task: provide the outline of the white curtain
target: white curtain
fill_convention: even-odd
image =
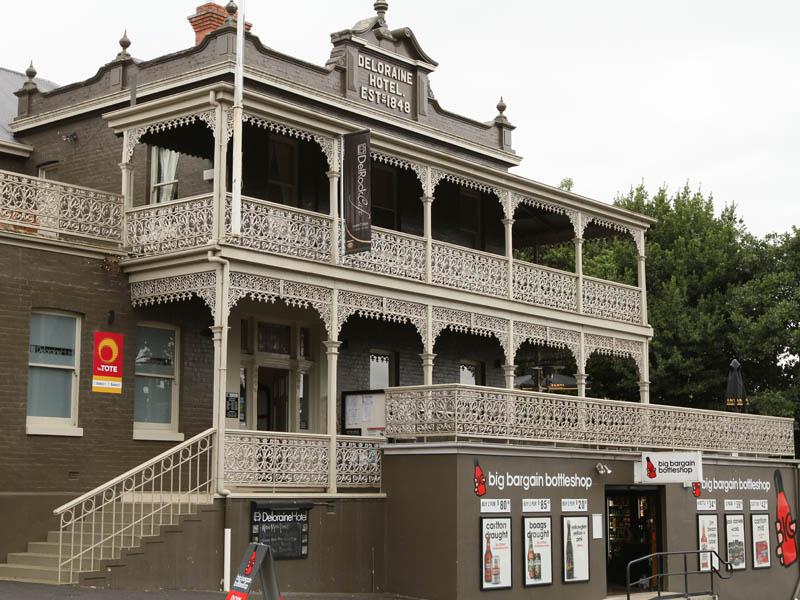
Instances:
[[[178,152],[164,148],[158,148],[158,173],[159,175],[157,183],[163,183],[170,182],[175,180],[178,160],[180,154]],[[161,202],[172,200],[174,195],[174,188],[176,184],[164,185],[157,188],[156,201]]]

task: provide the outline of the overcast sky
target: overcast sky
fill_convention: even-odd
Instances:
[[[685,184],[713,193],[717,208],[735,202],[750,231],[759,235],[800,225],[800,5],[797,0],[746,1],[742,0],[546,0],[390,0],[387,18],[390,28],[411,27],[427,53],[440,63],[430,82],[443,107],[482,121],[493,119],[500,94],[508,103],[507,115],[516,126],[514,148],[524,159],[517,173],[553,185],[570,176],[575,182],[574,191],[606,202],[643,180],[650,190],[666,183],[672,190]],[[22,71],[32,58],[40,76],[65,84],[91,76],[118,52],[117,40],[127,27],[134,57],[146,59],[191,46],[194,36],[187,19],[200,0],[69,0],[27,0],[8,8],[0,28],[0,65]],[[373,14],[372,0],[247,0],[247,19],[266,46],[323,65],[330,51],[330,33],[352,26],[359,19]]]

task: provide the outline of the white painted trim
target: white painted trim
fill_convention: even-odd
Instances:
[[[181,442],[185,440],[185,435],[182,433],[160,430],[144,427],[140,427],[134,424],[133,437],[134,440]]]
[[[29,421],[26,425],[26,435],[33,435],[55,436],[74,437],[83,437],[83,428],[73,426],[59,425],[48,425],[33,423]]]
[[[0,153],[4,153],[10,155],[28,158],[34,149],[33,146],[25,144],[3,140],[0,140]]]
[[[305,499],[387,499],[387,494],[382,492],[370,493],[328,493],[324,492],[316,493],[294,492],[271,493],[257,492],[233,492],[224,497],[235,499],[295,499],[301,501]],[[223,498],[223,496],[215,495],[215,498]]]

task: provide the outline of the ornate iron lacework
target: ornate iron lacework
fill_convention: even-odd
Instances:
[[[337,338],[343,324],[353,315],[399,323],[410,323],[416,328],[424,345],[426,337],[426,306],[423,304],[343,290],[338,290],[338,311]]]
[[[793,423],[791,419],[742,415],[720,412],[694,410],[668,406],[543,394],[518,390],[501,390],[483,387],[438,385],[430,387],[395,388],[386,392],[386,434],[388,438],[444,437],[529,442],[543,442],[612,447],[686,449],[787,456],[794,456]]]
[[[431,341],[433,345],[443,330],[448,329],[452,331],[463,333],[470,333],[485,337],[495,337],[503,349],[507,362],[513,361],[512,349],[509,334],[509,320],[497,317],[442,307],[434,306],[432,310],[432,322]]]
[[[490,296],[506,297],[508,288],[508,262],[504,257],[476,251],[466,248],[434,241],[432,245],[431,260],[431,277],[434,284],[471,291]]]
[[[333,290],[325,287],[273,278],[260,275],[231,271],[230,276],[230,285],[228,295],[229,308],[233,307],[243,298],[248,296],[256,301],[273,302],[280,297],[288,306],[303,308],[312,308],[318,313],[324,324],[329,335],[333,334],[331,319],[331,309]]]
[[[570,273],[561,272],[520,261],[513,261],[513,299],[526,303],[550,307],[575,312],[577,308],[577,289],[578,277]]]
[[[189,249],[207,244],[212,236],[213,224],[213,197],[211,195],[188,200],[157,204],[128,213],[126,225],[127,231],[127,247],[132,256],[148,256]]]
[[[633,323],[641,323],[642,317],[641,301],[642,297],[640,289],[611,282],[597,280],[590,278],[584,278],[583,285],[583,305],[584,313],[606,319],[622,321]]]
[[[583,234],[578,231],[579,223],[579,213],[577,210],[564,207],[557,204],[533,197],[511,192],[509,195],[508,208],[505,213],[506,218],[513,218],[516,210],[520,203],[531,207],[545,211],[566,216],[570,221],[575,231],[576,238]]]
[[[585,334],[584,339],[585,354],[582,363],[584,373],[587,359],[594,353],[610,356],[624,357],[631,357],[635,362],[640,374],[643,372],[643,350],[644,344],[640,341],[616,338],[609,336],[605,336],[594,334]]]
[[[410,280],[423,281],[425,277],[425,255],[426,249],[425,240],[421,238],[373,227],[370,250],[344,256],[342,260],[344,265],[364,271],[399,277]]]
[[[276,133],[303,140],[316,142],[320,147],[327,160],[329,170],[338,170],[334,154],[334,148],[336,141],[333,137],[325,136],[287,125],[278,123],[270,120],[245,113],[243,116],[243,123],[247,122],[253,125]]]
[[[213,132],[216,125],[216,109],[212,109],[205,111],[181,116],[149,124],[132,129],[128,131],[127,145],[124,150],[122,163],[128,163],[133,155],[135,148],[139,143],[142,136],[148,133],[161,132],[192,124],[199,120],[205,123],[209,129]]]
[[[621,224],[601,217],[589,215],[584,215],[583,228],[580,233],[580,237],[583,237],[583,232],[587,226],[591,223],[616,231],[623,233],[627,233],[631,235],[636,246],[639,256],[645,256],[645,246],[644,229],[633,227]]]
[[[16,174],[0,172],[0,222],[14,226],[21,226],[26,233],[49,231],[55,233],[84,237],[120,244],[121,240],[122,210],[122,198],[118,195]]]
[[[194,295],[203,300],[213,313],[215,309],[216,283],[216,271],[206,271],[131,283],[131,302],[133,306],[151,305],[190,299]]]
[[[414,172],[418,179],[424,190],[425,186],[425,175],[426,167],[418,163],[408,160],[376,151],[372,151],[371,155],[373,159],[379,162]]]
[[[432,168],[431,173],[430,190],[426,190],[426,195],[433,196],[436,188],[443,179],[457,184],[469,189],[473,189],[482,192],[494,194],[498,200],[502,202],[505,197],[505,191],[498,187],[483,183],[473,179],[453,174],[437,168]]]

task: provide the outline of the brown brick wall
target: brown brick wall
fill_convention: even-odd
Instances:
[[[166,322],[180,327],[180,367],[181,381],[179,430],[188,437],[211,426],[213,345],[208,328],[211,323],[210,312],[199,300],[131,310],[126,275],[104,271],[100,260],[0,244],[0,334],[4,342],[0,347],[0,406],[4,415],[0,445],[3,467],[0,471],[0,489],[7,491],[67,491],[80,494],[169,448],[173,442],[133,441],[133,373],[135,354],[135,326],[140,319]],[[79,392],[79,426],[83,428],[83,437],[67,437],[26,435],[27,375],[27,355],[31,308],[51,308],[82,314]],[[95,329],[125,334],[123,394],[119,395],[91,393],[92,336]],[[115,310],[115,322],[110,326],[107,320],[108,310]]]

